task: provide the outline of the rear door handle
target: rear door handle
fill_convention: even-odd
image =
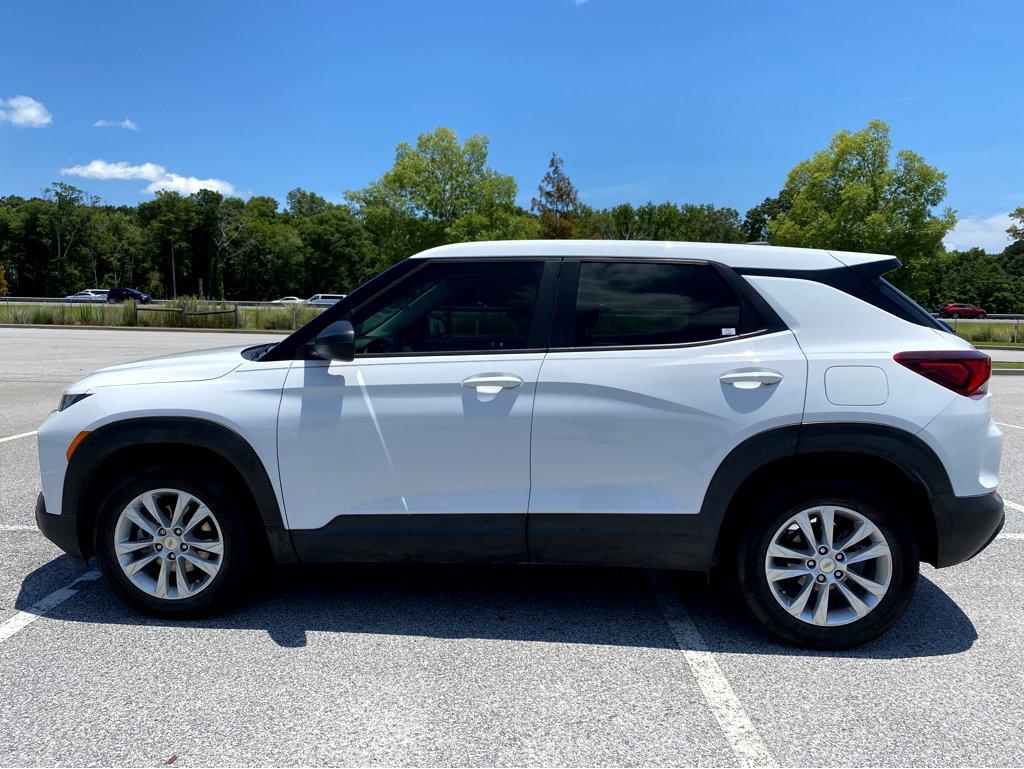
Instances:
[[[513,375],[505,374],[489,374],[487,375],[478,375],[466,379],[462,381],[463,386],[474,389],[480,394],[487,395],[495,395],[505,389],[511,389],[520,386],[523,380]]]
[[[747,371],[726,373],[720,377],[720,381],[725,384],[729,384],[740,389],[753,389],[762,386],[770,386],[775,385],[782,381],[783,376],[777,372],[764,370],[766,371]]]

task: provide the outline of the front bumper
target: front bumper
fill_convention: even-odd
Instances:
[[[36,524],[45,537],[67,553],[74,562],[84,564],[86,560],[81,552],[75,516],[65,514],[53,515],[46,511],[44,498],[41,492],[37,499],[35,511]]]
[[[1005,520],[1003,499],[996,491],[981,496],[957,497],[953,493],[933,495],[931,499],[934,514],[936,534],[936,560],[934,565],[938,567],[951,566],[969,560],[990,544],[1002,528]]]

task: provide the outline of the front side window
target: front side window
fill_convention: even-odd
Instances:
[[[628,262],[584,262],[581,267],[572,337],[573,347],[638,346],[690,343],[724,339],[757,329],[758,319],[710,265]]]
[[[348,316],[356,332],[356,354],[486,352],[528,348],[529,333],[543,268],[543,262],[500,261],[487,263],[437,262],[428,264]]]

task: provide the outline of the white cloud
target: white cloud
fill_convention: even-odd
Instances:
[[[97,120],[94,124],[94,127],[109,127],[114,126],[129,130],[135,131],[139,130],[137,124],[133,122],[130,118],[126,118],[121,121],[104,120],[106,119]]]
[[[202,189],[208,189],[226,195],[232,195],[236,192],[234,186],[227,181],[213,178],[201,179],[194,177],[187,177],[172,173],[166,174],[146,187],[144,191],[152,193],[159,191],[175,191],[185,195],[192,194]]]
[[[0,99],[0,123],[7,122],[19,127],[40,127],[52,123],[52,116],[42,103],[28,96],[17,95],[9,99]]]
[[[1009,245],[1010,239],[1006,232],[1006,228],[1011,224],[1008,213],[1002,213],[987,217],[977,216],[971,216],[960,218],[953,230],[949,232],[943,242],[949,249],[964,250],[974,247],[979,247],[989,252],[995,253],[1002,252],[1005,247]]]
[[[117,180],[140,179],[154,182],[167,175],[166,169],[162,166],[152,163],[146,163],[139,165],[129,165],[126,161],[111,162],[100,160],[94,160],[85,165],[78,165],[61,169],[61,174],[85,178],[103,180]]]
[[[60,169],[63,175],[100,180],[124,180],[137,179],[152,182],[142,190],[150,194],[159,191],[175,191],[185,195],[191,194],[203,189],[209,189],[227,195],[235,195],[235,188],[231,183],[224,180],[213,178],[202,179],[197,177],[183,176],[169,171],[163,166],[152,163],[131,165],[125,161],[110,162],[103,160],[93,160],[87,164],[74,166]]]

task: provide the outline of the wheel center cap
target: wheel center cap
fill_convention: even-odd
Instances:
[[[163,541],[164,548],[169,551],[173,551],[177,549],[179,543],[176,537],[170,536],[166,536]]]
[[[818,563],[819,569],[822,573],[828,573],[832,572],[835,568],[835,564],[834,560],[830,557],[825,557],[820,559]]]

